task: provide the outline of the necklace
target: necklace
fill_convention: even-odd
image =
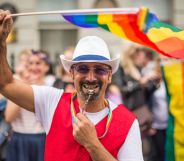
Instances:
[[[105,99],[104,102],[105,100],[105,106],[108,106],[109,109],[108,116],[106,123],[106,128],[104,133],[99,137],[97,138],[101,139],[104,138],[108,131],[110,124],[112,120],[112,112],[109,106],[109,104],[108,100]],[[73,125],[75,123],[75,119],[77,114],[74,106],[74,101],[77,97],[77,93],[76,92],[72,94],[70,106],[71,110],[72,122]]]

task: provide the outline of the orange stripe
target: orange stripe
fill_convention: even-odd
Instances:
[[[176,37],[172,37],[168,38],[158,42],[155,42],[159,49],[160,48],[162,50],[167,53],[171,53],[179,50],[184,50],[184,40],[182,40]]]
[[[155,43],[151,41],[143,31],[141,31],[137,25],[137,24],[135,25],[136,20],[137,22],[137,17],[131,14],[128,14],[128,16],[119,14],[114,14],[113,17],[113,22],[117,23],[117,25],[121,28],[128,39],[132,41],[143,45],[151,48],[156,51],[160,53],[164,53],[162,54],[169,57],[171,56],[169,55],[158,48]],[[119,35],[120,37],[122,36],[120,35]]]
[[[184,58],[184,49],[180,50],[179,50],[168,53],[167,54],[171,57],[182,59]]]
[[[134,31],[129,23],[129,21],[133,21],[136,22],[136,18],[135,20],[136,17],[131,17],[135,19],[130,19],[126,16],[128,15],[117,14],[114,14],[113,17],[113,21],[117,23],[121,28],[129,39],[130,40],[134,41],[132,42],[136,42],[142,44],[144,43],[135,35],[135,31]]]

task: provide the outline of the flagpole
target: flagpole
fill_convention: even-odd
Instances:
[[[10,14],[11,17],[22,16],[40,15],[57,14],[67,15],[74,14],[82,14],[89,13],[87,14],[103,13],[110,13],[114,12],[119,13],[127,13],[138,12],[139,9],[137,8],[104,8],[101,9],[88,9],[72,10],[65,10],[51,11],[35,12],[20,13],[14,14]]]

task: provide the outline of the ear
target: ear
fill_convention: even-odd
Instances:
[[[112,81],[112,71],[111,71],[108,76],[108,83],[110,84]]]
[[[72,79],[73,81],[74,79],[74,70],[72,69],[71,68],[69,73]]]

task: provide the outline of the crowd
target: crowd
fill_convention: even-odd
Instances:
[[[5,59],[6,52],[3,45],[8,32],[6,29],[1,36],[1,59],[0,63],[1,67],[1,76],[0,81],[1,93],[17,103],[17,105],[0,94],[0,124],[1,128],[0,141],[0,152],[1,160],[14,161],[43,161],[44,155],[47,160],[61,160],[61,158],[73,158],[73,160],[108,160],[131,160],[131,158],[142,161],[142,152],[145,161],[165,161],[166,130],[168,125],[168,114],[167,89],[162,74],[160,57],[152,51],[142,46],[131,45],[120,54],[121,58],[111,59],[108,48],[103,40],[95,36],[90,36],[82,38],[77,45],[74,51],[72,47],[66,49],[61,57],[62,65],[58,65],[55,72],[51,73],[52,63],[47,52],[42,50],[23,49],[20,53],[14,75],[11,72]],[[3,29],[10,28],[11,24],[11,19],[7,13],[2,13],[1,17]],[[61,152],[56,155],[53,153],[57,151]],[[6,72],[5,79],[1,77]],[[70,155],[65,151],[70,150]],[[118,69],[118,63],[120,59],[120,65]],[[140,137],[142,141],[142,149],[141,146]],[[5,21],[9,20],[9,24]],[[86,53],[88,50],[90,54]],[[105,96],[108,98],[106,101]],[[104,138],[105,135],[108,139]]]
[[[106,92],[106,97],[110,99],[110,100],[119,104],[122,103],[137,116],[140,125],[141,135],[143,146],[144,161],[164,161],[164,151],[168,114],[165,86],[161,77],[161,72],[159,58],[154,52],[144,47],[135,45],[130,45],[122,55],[119,68],[117,72],[112,78],[112,82],[109,86]],[[42,127],[32,112],[22,109],[12,102],[2,97],[1,98],[1,106],[3,106],[4,113],[1,117],[9,123],[11,124],[11,135],[8,135],[1,146],[6,143],[6,154],[1,149],[2,157],[8,161],[13,161],[15,157],[20,161],[23,155],[26,156],[32,155],[33,160],[43,161],[45,132]],[[52,64],[49,58],[49,54],[47,52],[40,50],[23,49],[19,55],[18,61],[14,76],[15,77],[24,81],[30,84],[34,84],[52,86],[61,89],[65,89],[66,92],[73,92],[75,91],[72,80],[69,74],[66,72],[61,64],[57,66],[54,73],[49,73]],[[64,51],[64,55],[71,60],[74,49],[70,47]],[[38,152],[34,150],[38,148]],[[4,104],[6,100],[7,104]],[[35,147],[33,152],[33,146]]]

